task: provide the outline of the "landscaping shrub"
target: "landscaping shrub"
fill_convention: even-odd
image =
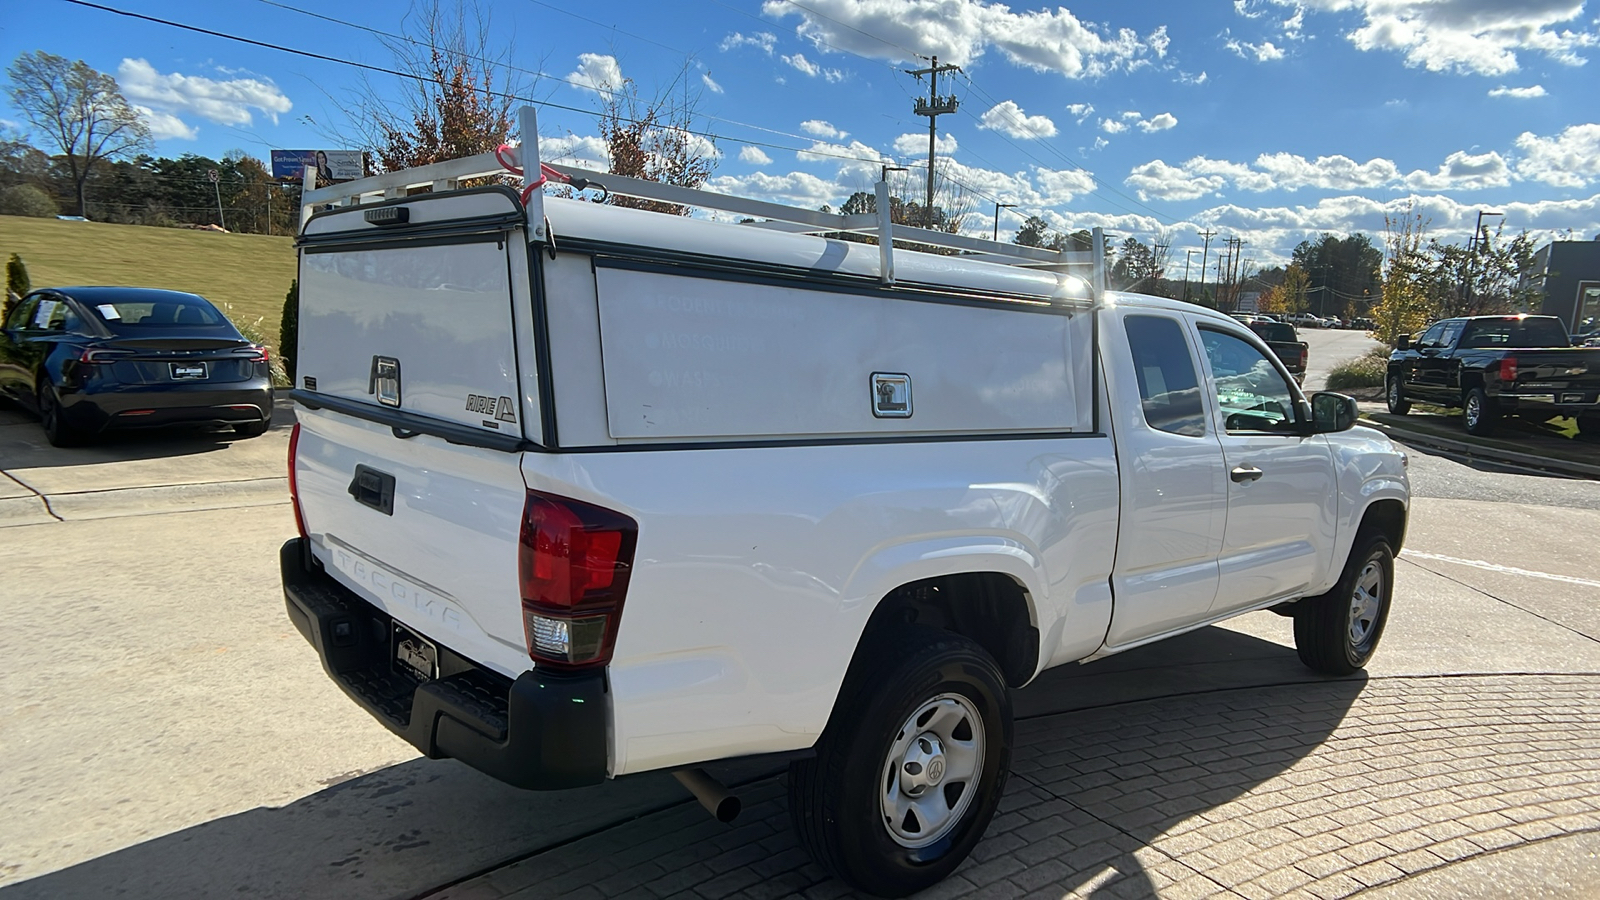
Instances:
[[[58,215],[59,210],[54,200],[41,189],[32,185],[22,184],[12,186],[0,191],[0,215],[8,215],[41,218],[52,218]]]
[[[18,254],[12,253],[6,267],[6,293],[0,305],[0,322],[7,320],[15,303],[31,290],[31,281],[24,263]]]
[[[1387,359],[1368,355],[1341,364],[1333,369],[1328,378],[1326,386],[1328,390],[1380,387],[1384,386],[1387,369]]]
[[[291,387],[295,384],[298,328],[298,279],[291,281],[291,286],[286,295],[280,319],[280,335],[278,347],[278,354],[284,368],[288,382]]]

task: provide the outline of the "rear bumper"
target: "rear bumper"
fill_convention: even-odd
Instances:
[[[302,538],[288,541],[279,551],[288,617],[316,650],[329,677],[359,705],[430,758],[454,758],[512,786],[537,790],[563,789],[604,782],[607,768],[605,675],[600,671],[571,675],[531,670],[513,680],[477,666],[440,645],[440,678],[420,685],[394,668],[390,656],[392,619],[309,562]]]
[[[223,386],[203,384],[91,386],[87,389],[61,392],[62,413],[71,425],[88,430],[159,427],[189,424],[248,424],[269,421],[274,406],[270,383],[262,379]]]

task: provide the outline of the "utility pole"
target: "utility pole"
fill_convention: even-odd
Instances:
[[[1196,233],[1203,238],[1202,263],[1200,269],[1201,278],[1200,283],[1200,294],[1204,295],[1206,269],[1208,263],[1209,243],[1211,239],[1217,233],[1209,229]]]
[[[220,198],[219,175],[217,169],[209,169],[207,172],[207,178],[214,187],[219,215],[219,222],[224,231],[226,229],[226,223]]]
[[[1228,311],[1236,311],[1240,286],[1239,282],[1244,268],[1243,247],[1249,243],[1241,238],[1231,238],[1233,251],[1231,255],[1230,278],[1230,298]]]
[[[1465,286],[1465,294],[1462,313],[1472,315],[1471,305],[1473,298],[1473,286],[1472,281],[1476,274],[1476,254],[1480,246],[1480,237],[1483,227],[1483,220],[1485,216],[1505,218],[1503,213],[1479,210],[1472,238],[1469,241],[1467,249],[1467,265],[1468,269]]]
[[[1185,270],[1184,279],[1183,298],[1186,302],[1189,298],[1189,270],[1193,252],[1192,248],[1186,250]]]
[[[998,216],[1002,208],[1014,208],[1018,205],[1009,203],[1001,203],[997,201],[995,204],[994,229],[993,240],[998,243]]]
[[[928,99],[916,98],[913,113],[928,117],[930,121],[927,181],[926,186],[925,217],[926,226],[931,230],[934,226],[933,216],[934,175],[937,116],[956,113],[959,103],[958,98],[952,94],[941,98],[938,93],[938,77],[941,72],[961,71],[959,66],[938,64],[936,55],[930,58],[931,67],[915,70],[902,70],[920,80],[923,75],[930,75],[930,93]]]

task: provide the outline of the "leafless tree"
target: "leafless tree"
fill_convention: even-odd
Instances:
[[[142,149],[150,144],[150,131],[137,110],[122,95],[114,78],[87,65],[83,60],[74,61],[42,51],[20,54],[9,68],[7,92],[14,106],[58,149],[65,158],[75,189],[78,214],[86,216],[86,184],[96,163]]]

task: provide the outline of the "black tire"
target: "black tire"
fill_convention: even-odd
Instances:
[[[257,437],[267,432],[270,427],[270,421],[255,423],[248,423],[234,424],[232,427],[236,434],[244,438],[250,438]]]
[[[1314,671],[1330,675],[1347,675],[1363,668],[1370,659],[1384,631],[1392,600],[1394,561],[1392,549],[1384,537],[1376,535],[1359,535],[1337,584],[1329,593],[1299,601],[1294,623],[1295,643],[1302,662]]]
[[[1479,436],[1493,435],[1499,414],[1494,402],[1489,399],[1482,387],[1472,387],[1463,396],[1463,416],[1467,432]]]
[[[937,883],[956,869],[980,840],[997,807],[1009,772],[1013,729],[1010,699],[1000,667],[982,647],[964,636],[915,625],[899,629],[874,646],[850,668],[828,727],[818,743],[816,757],[791,764],[788,789],[791,819],[800,843],[820,866],[857,889],[884,897],[901,897]],[[947,812],[943,826],[935,817],[922,837],[898,838],[894,831],[923,831],[915,807],[895,827],[885,810],[897,802],[911,806],[924,801]],[[943,747],[935,731],[954,719],[965,716],[967,751],[974,777],[964,781],[943,777],[961,770],[955,750],[962,733],[958,723]],[[909,780],[925,773],[927,784],[906,788],[901,773]],[[909,759],[915,751],[928,763],[925,770]],[[919,840],[926,846],[906,846]]]
[[[1387,380],[1386,391],[1386,399],[1388,411],[1396,415],[1406,415],[1411,407],[1411,402],[1404,396],[1403,383],[1399,377],[1391,375]]]
[[[83,433],[66,422],[54,386],[47,382],[39,388],[38,399],[38,406],[41,423],[47,439],[54,447],[71,447],[80,445],[87,439]]]

